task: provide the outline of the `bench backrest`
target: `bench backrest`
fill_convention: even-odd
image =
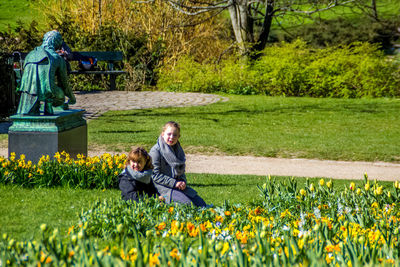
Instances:
[[[78,53],[84,56],[89,56],[94,57],[98,60],[96,61],[122,61],[123,59],[123,53],[120,51],[97,51],[89,52],[83,51],[81,52],[72,52],[74,53]]]
[[[123,53],[120,51],[97,51],[91,52],[83,51],[81,52],[72,52],[72,54],[76,53],[85,56],[89,56],[94,57],[99,61],[106,61],[110,62],[117,61],[122,61],[123,59]],[[14,62],[17,62],[21,60],[23,61],[28,53],[20,52],[22,53],[14,53]]]

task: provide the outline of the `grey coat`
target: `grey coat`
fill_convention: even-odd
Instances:
[[[172,177],[173,173],[173,169],[167,162],[161,153],[159,145],[155,144],[151,149],[149,153],[152,159],[152,163],[154,167],[152,177],[154,183],[160,195],[164,197],[167,203],[170,203],[172,199],[171,200],[172,190],[180,190],[175,187],[176,182],[181,181],[185,181],[187,185],[185,173],[177,177]],[[197,192],[193,189],[186,185],[186,189],[182,192],[190,198],[196,197]]]

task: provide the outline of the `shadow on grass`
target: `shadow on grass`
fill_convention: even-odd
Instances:
[[[238,184],[206,184],[202,184],[190,183],[189,186],[194,187],[229,187],[242,186],[244,185]],[[256,186],[261,184],[261,182],[259,181],[255,182],[250,182],[245,186]]]
[[[190,186],[197,187],[222,187],[237,186],[237,184],[202,184],[190,183]]]
[[[136,131],[122,130],[102,130],[97,132],[102,133],[142,133],[147,131],[141,130]]]
[[[374,114],[382,112],[380,108],[381,104],[375,103],[369,103],[367,108],[365,103],[345,103],[339,104],[334,102],[330,103],[320,102],[322,103],[308,104],[296,104],[290,105],[290,103],[282,106],[275,103],[274,106],[265,105],[256,107],[253,110],[245,107],[237,107],[227,110],[222,107],[223,111],[209,111],[211,110],[202,108],[199,110],[187,112],[181,110],[181,108],[174,108],[173,116],[187,116],[189,112],[191,115],[197,115],[206,120],[213,120],[213,119],[202,117],[205,115],[218,115],[222,116],[227,115],[243,114],[254,115],[268,113],[275,113],[279,114],[284,113],[290,113],[321,112],[341,112],[358,114],[363,114],[367,113]],[[113,121],[127,121],[124,119],[116,119],[116,115],[121,118],[134,116],[147,117],[159,117],[171,115],[171,108],[163,108],[161,109],[146,109],[127,111],[118,111],[118,114],[108,112],[102,115],[98,120],[108,120],[112,118]],[[388,108],[386,103],[385,109]],[[397,106],[393,106],[393,108],[397,108]]]

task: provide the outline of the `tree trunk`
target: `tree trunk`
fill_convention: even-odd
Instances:
[[[375,21],[379,21],[377,9],[376,2],[376,0],[371,0],[372,15],[375,20]]]
[[[264,49],[268,40],[272,23],[272,21],[274,10],[274,0],[266,0],[266,5],[264,19],[261,31],[258,39],[256,44],[253,47],[253,51],[258,52]]]
[[[253,31],[252,32],[253,27],[249,13],[248,4],[247,0],[233,0],[233,4],[229,7],[229,11],[235,38],[239,46],[239,48],[242,54],[246,54],[248,51],[248,44],[254,42]]]

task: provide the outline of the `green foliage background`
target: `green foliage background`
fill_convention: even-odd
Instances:
[[[128,75],[118,77],[117,86],[119,90],[142,90],[157,85],[158,88],[173,91],[220,92],[239,94],[256,94],[325,97],[398,97],[398,69],[376,52],[373,47],[389,51],[392,45],[398,38],[397,30],[400,19],[395,14],[396,6],[394,1],[386,0],[378,5],[380,20],[374,20],[355,10],[351,10],[347,7],[341,7],[321,14],[320,18],[305,19],[301,25],[294,27],[300,22],[288,17],[274,21],[270,42],[284,40],[295,43],[292,45],[267,47],[261,59],[255,62],[245,62],[223,56],[224,60],[219,62],[220,55],[210,54],[208,62],[218,62],[209,64],[199,62],[189,55],[178,62],[174,69],[171,65],[161,66],[165,48],[161,37],[153,47],[148,45],[149,36],[135,30],[125,31],[118,25],[109,22],[103,23],[97,33],[89,33],[73,22],[67,12],[59,14],[50,14],[38,23],[32,20],[31,14],[39,11],[32,1],[13,0],[1,4],[4,8],[0,13],[0,22],[10,20],[12,28],[0,32],[0,50],[8,52],[17,51],[28,51],[40,43],[44,32],[50,28],[59,30],[68,44],[76,51],[93,51],[116,50],[123,51],[125,60],[117,68],[127,69]],[[108,87],[108,76],[81,75],[70,77],[74,90],[103,90]],[[378,44],[375,46],[362,45],[354,47],[355,40]],[[294,40],[302,37],[310,48]],[[328,47],[326,50],[316,50],[312,47]],[[15,12],[13,18],[22,18],[23,20],[11,19],[10,12]],[[234,38],[221,33],[220,38]],[[230,21],[224,13],[220,19]],[[99,68],[104,68],[105,64],[99,64]],[[278,25],[289,31],[283,31]]]
[[[303,41],[298,40],[292,43],[285,43],[265,48],[260,57],[257,61],[244,62],[240,59],[225,60],[218,64],[199,63],[190,57],[182,59],[173,70],[165,69],[161,71],[158,86],[163,89],[173,91],[215,92],[220,91],[237,94],[262,94],[276,96],[298,96],[351,98],[368,97],[398,97],[400,93],[400,82],[399,63],[395,61],[388,61],[382,52],[378,50],[378,46],[365,43],[358,43],[321,49],[313,49]]]

